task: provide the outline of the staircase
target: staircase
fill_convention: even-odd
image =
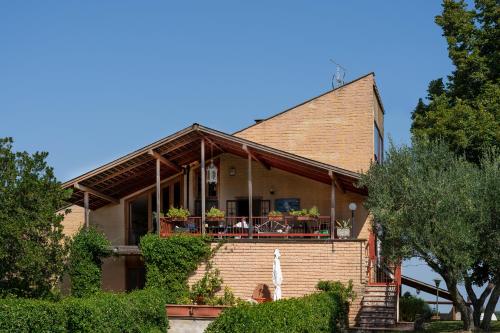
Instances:
[[[395,326],[397,322],[396,314],[397,300],[397,285],[367,285],[361,303],[361,307],[357,321],[357,326],[366,329],[387,329]]]

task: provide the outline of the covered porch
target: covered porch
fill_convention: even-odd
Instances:
[[[359,174],[258,144],[195,124],[190,127],[70,181],[63,186],[74,188],[72,203],[85,207],[85,224],[90,225],[91,210],[95,217],[110,215],[101,213],[109,209],[123,210],[123,236],[117,245],[135,245],[142,234],[153,232],[166,236],[180,232],[224,238],[274,238],[289,239],[293,238],[326,239],[347,238],[338,233],[337,220],[346,220],[352,224],[352,233],[348,238],[367,238],[366,225],[368,214],[362,205],[367,190],[355,187]],[[190,216],[183,219],[168,219],[165,215],[170,207],[188,209]],[[316,207],[319,212],[313,216],[292,216],[291,211],[309,209]],[[224,211],[225,216],[216,218],[207,216],[207,211],[213,207]],[[119,209],[109,208],[119,205]]]

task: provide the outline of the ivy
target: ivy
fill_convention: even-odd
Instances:
[[[183,299],[189,298],[189,293],[188,278],[196,269],[201,262],[208,259],[212,253],[209,242],[204,238],[182,234],[176,235],[166,238],[161,238],[157,235],[149,234],[141,238],[140,247],[146,266],[146,288],[154,288],[164,290],[168,296],[170,303],[176,303]]]
[[[93,228],[88,229],[82,229],[76,234],[71,243],[70,249],[69,272],[72,284],[72,295],[78,297],[82,297],[97,293],[101,290],[102,259],[112,254],[109,248],[110,243],[104,234]]]

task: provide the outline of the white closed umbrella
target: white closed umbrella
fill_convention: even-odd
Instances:
[[[273,272],[273,283],[275,287],[275,290],[273,300],[275,301],[281,299],[282,295],[281,290],[281,286],[283,279],[281,268],[280,259],[281,255],[279,249],[275,249],[274,253]]]

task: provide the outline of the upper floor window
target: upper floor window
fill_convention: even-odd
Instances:
[[[384,149],[383,142],[383,138],[378,127],[376,123],[374,123],[374,158],[377,163],[382,163],[383,161],[383,153]]]

